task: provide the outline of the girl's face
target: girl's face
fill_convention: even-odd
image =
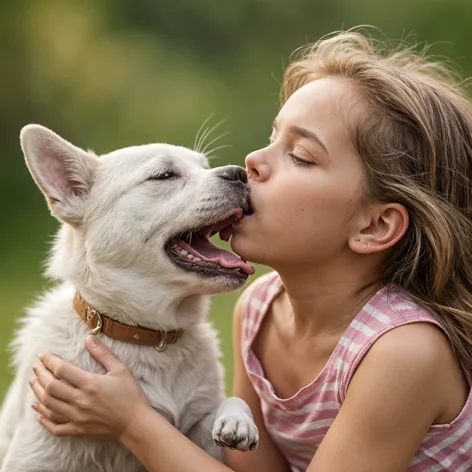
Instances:
[[[232,248],[245,259],[277,268],[294,265],[320,265],[346,255],[350,251],[348,241],[358,233],[361,222],[358,217],[360,201],[365,173],[363,162],[352,145],[348,128],[356,117],[356,103],[360,99],[346,79],[327,77],[313,81],[299,89],[287,100],[274,122],[269,145],[248,155],[246,159],[246,165],[252,190],[254,215],[241,222],[234,230],[231,242]]]

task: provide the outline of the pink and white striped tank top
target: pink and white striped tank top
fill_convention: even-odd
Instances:
[[[271,384],[265,377],[263,368],[251,348],[262,321],[272,302],[284,287],[278,273],[272,272],[261,277],[248,288],[249,292],[244,310],[242,329],[242,354],[249,377],[260,399],[264,422],[271,437],[289,463],[293,472],[305,471],[343,403],[350,380],[356,368],[367,351],[378,338],[395,327],[411,323],[426,322],[440,326],[437,320],[428,312],[417,305],[399,288],[379,290],[360,311],[342,336],[323,369],[314,380],[291,397],[282,399],[277,397]],[[434,472],[438,471],[463,472],[472,471],[472,389],[467,401],[460,414],[450,424],[432,425],[406,472]]]

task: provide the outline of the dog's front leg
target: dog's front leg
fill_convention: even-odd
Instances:
[[[222,454],[220,446],[243,451],[253,450],[257,447],[259,438],[258,433],[258,429],[254,422],[251,410],[243,400],[235,397],[232,397],[222,402],[216,414],[210,413],[194,425],[187,434],[188,438],[214,457],[221,461]]]
[[[211,432],[215,419],[215,413],[209,413],[204,418],[194,425],[190,431],[186,434],[189,439],[216,459],[221,461],[222,455],[221,449],[214,443]]]
[[[253,419],[252,413],[248,405],[242,399],[235,397],[230,397],[223,402],[217,412],[212,431],[213,440],[217,445],[242,451],[253,450],[258,446],[259,436],[258,429]]]

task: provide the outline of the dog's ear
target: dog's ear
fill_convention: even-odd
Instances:
[[[98,168],[99,161],[97,157],[73,145],[45,127],[38,125],[27,125],[21,130],[20,139],[27,166],[35,181],[45,196],[53,215],[60,220],[73,225],[80,225],[83,215],[83,206],[92,185],[94,172]]]

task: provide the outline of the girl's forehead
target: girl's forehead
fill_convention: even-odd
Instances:
[[[285,102],[278,115],[278,120],[293,119],[300,119],[311,120],[317,122],[321,122],[333,120],[339,120],[354,119],[353,114],[349,112],[359,101],[359,94],[348,80],[340,77],[332,77],[320,78],[312,81],[299,88]]]
[[[339,77],[324,77],[310,82],[297,90],[289,97],[281,109],[275,121],[278,131],[295,126],[309,130],[320,136],[328,147],[351,143],[351,133],[360,117],[364,112],[363,107],[359,106],[361,101],[358,93],[347,79]]]

